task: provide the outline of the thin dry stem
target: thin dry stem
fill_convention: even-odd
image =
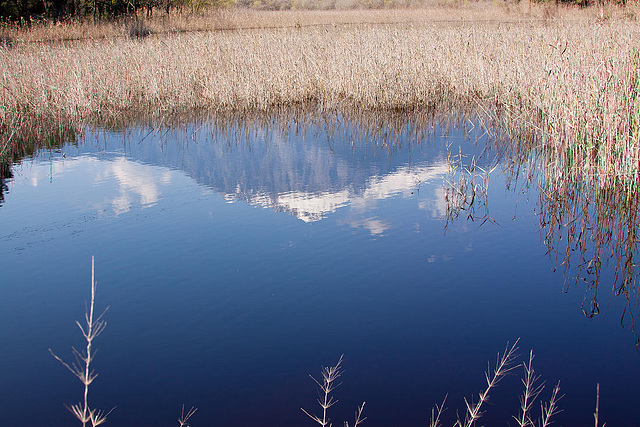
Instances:
[[[558,395],[560,388],[560,382],[558,382],[554,388],[552,392],[551,398],[547,404],[541,402],[541,407],[542,417],[539,424],[540,427],[546,427],[550,426],[552,417],[562,411],[560,411],[557,405],[558,401],[563,397]]]
[[[594,425],[595,427],[599,427],[599,411],[600,391],[600,386],[598,382],[596,389],[596,403],[594,415]],[[607,426],[605,422],[602,426],[603,427]]]
[[[524,377],[522,381],[524,388],[523,394],[520,398],[520,412],[518,416],[514,418],[520,427],[534,426],[534,424],[530,413],[533,404],[544,388],[544,383],[537,384],[541,376],[536,376],[532,364],[534,358],[533,351],[530,351],[528,363],[524,362],[522,365],[524,369],[525,373]]]
[[[429,427],[440,427],[441,423],[440,418],[445,409],[444,405],[445,405],[448,394],[445,396],[441,405],[435,405],[435,408],[432,408],[431,413],[431,415]]]
[[[317,401],[322,409],[322,416],[315,415],[310,413],[303,408],[300,409],[309,417],[321,426],[331,426],[330,419],[328,415],[328,409],[339,401],[330,394],[341,384],[335,384],[336,380],[342,375],[342,370],[341,366],[344,355],[341,355],[335,366],[323,367],[321,371],[322,382],[318,381],[314,377],[310,375],[313,381],[317,384],[320,396]],[[367,418],[362,416],[365,403],[364,401],[356,410],[355,426],[360,424]],[[344,422],[345,426],[348,426],[348,423]]]
[[[76,322],[82,333],[86,342],[86,347],[83,353],[73,348],[71,348],[76,362],[69,364],[63,360],[50,349],[48,350],[53,356],[56,359],[81,381],[84,386],[83,402],[72,405],[68,408],[81,423],[85,427],[88,423],[93,427],[103,424],[106,420],[107,415],[112,411],[106,412],[90,408],[88,400],[89,390],[89,386],[98,375],[90,368],[95,354],[92,347],[94,339],[103,331],[106,326],[106,322],[102,319],[107,310],[98,316],[94,316],[94,312],[96,288],[95,275],[94,258],[92,255],[91,288],[91,297],[89,305],[85,314],[85,325]]]
[[[301,408],[302,411],[319,424],[323,426],[329,425],[329,422],[327,410],[337,402],[330,393],[341,384],[333,384],[342,375],[341,364],[343,360],[343,355],[341,355],[336,365],[328,367],[323,367],[321,372],[322,380],[322,384],[312,376],[310,375],[312,379],[319,387],[320,396],[318,402],[322,409],[322,417],[310,414],[305,409]]]
[[[189,427],[189,423],[188,422],[190,418],[194,415],[197,410],[198,409],[192,406],[185,415],[185,409],[184,404],[182,407],[181,416],[178,420],[180,427]]]
[[[355,420],[353,426],[354,427],[356,427],[366,420],[367,417],[363,417],[363,412],[366,401],[365,403],[364,401],[361,405],[356,408],[355,416]],[[349,427],[349,423],[345,421],[344,424],[345,427]]]
[[[460,427],[471,427],[482,415],[481,409],[483,404],[488,401],[490,390],[509,372],[518,366],[512,366],[517,356],[516,352],[518,349],[517,345],[519,341],[519,339],[510,347],[508,342],[502,355],[498,354],[495,367],[492,371],[489,364],[485,377],[487,386],[484,390],[480,392],[478,402],[474,404],[465,398],[466,412],[466,416],[463,423],[459,418],[453,426]]]

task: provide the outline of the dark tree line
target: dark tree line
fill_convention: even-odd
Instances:
[[[15,21],[28,21],[47,19],[60,19],[68,17],[99,19],[109,19],[141,13],[152,14],[154,10],[161,10],[168,14],[171,10],[186,8],[198,8],[210,4],[205,0],[0,0],[0,16],[2,20]],[[213,5],[218,2],[212,1]]]
[[[212,6],[217,7],[234,4],[247,7],[255,7],[275,9],[287,9],[291,7],[291,0],[0,0],[0,21],[16,21],[26,23],[42,20],[57,20],[71,17],[75,18],[99,20],[104,19],[111,19],[128,15],[137,15],[141,13],[150,15],[157,11],[169,13],[173,10],[189,9],[194,10]],[[583,7],[608,1],[612,1],[620,5],[625,5],[628,0],[532,0],[536,2],[551,2],[576,5]],[[381,2],[379,7],[384,7],[385,2]],[[377,0],[370,2],[375,6]],[[504,0],[518,2],[521,0]],[[365,0],[361,0],[364,5]]]

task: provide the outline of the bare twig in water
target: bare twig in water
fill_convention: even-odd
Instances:
[[[595,427],[599,427],[599,410],[600,390],[600,386],[598,382],[596,389],[596,404],[594,416],[594,425]],[[605,423],[600,427],[605,427],[607,423]]]
[[[339,401],[330,394],[341,384],[336,384],[336,380],[342,375],[342,370],[341,366],[343,359],[343,355],[341,355],[336,365],[328,367],[323,367],[321,372],[322,382],[318,381],[314,377],[309,375],[318,386],[320,395],[318,402],[322,409],[322,416],[313,415],[301,407],[301,409],[304,413],[321,426],[331,426],[330,420],[328,416],[328,409]],[[366,418],[362,418],[362,413],[364,408],[365,402],[357,408],[354,427],[362,423]],[[348,427],[348,422],[344,425]]]
[[[429,427],[440,427],[441,423],[440,418],[445,409],[444,407],[448,395],[445,395],[445,396],[441,405],[439,406],[436,404],[435,408],[432,408],[431,415],[431,417]]]
[[[355,420],[353,426],[356,427],[367,419],[362,417],[364,407],[366,402],[364,402],[359,406],[357,408],[355,414]],[[344,424],[345,427],[349,427],[349,423],[345,421]]]
[[[559,395],[560,387],[559,381],[554,388],[548,402],[541,402],[541,416],[535,423],[530,412],[534,403],[544,389],[544,383],[539,383],[540,376],[536,375],[533,366],[534,353],[530,351],[528,361],[518,365],[514,365],[517,355],[519,339],[512,345],[507,344],[502,355],[498,354],[496,364],[493,370],[489,367],[485,374],[487,385],[485,389],[479,393],[479,401],[474,404],[465,399],[466,413],[464,421],[458,416],[453,427],[472,427],[483,414],[482,405],[489,400],[489,392],[506,374],[520,366],[524,367],[524,376],[521,380],[525,390],[520,398],[520,410],[518,416],[514,416],[517,425],[521,427],[547,427],[551,425],[551,418],[560,412],[557,402],[563,397]],[[444,406],[447,399],[446,395],[441,405],[437,405],[432,409],[429,427],[442,427],[441,416],[445,409]]]
[[[532,364],[534,358],[533,351],[530,351],[529,357],[529,361],[522,364],[525,372],[524,378],[522,380],[524,387],[524,391],[520,399],[520,412],[518,417],[514,417],[517,423],[521,427],[534,426],[530,413],[533,404],[544,388],[544,383],[537,384],[541,376],[536,376]]]
[[[517,356],[516,352],[518,349],[517,345],[519,341],[519,339],[510,347],[508,342],[502,355],[498,354],[495,368],[491,371],[490,365],[485,373],[487,387],[479,393],[479,398],[478,403],[474,404],[465,398],[466,414],[464,422],[458,418],[453,427],[470,427],[484,414],[481,410],[483,404],[488,400],[490,390],[509,372],[516,368],[513,364]]]
[[[95,354],[92,347],[94,339],[106,328],[106,322],[102,319],[107,310],[98,316],[94,316],[94,311],[96,287],[94,268],[94,256],[92,258],[91,299],[85,315],[85,325],[76,322],[82,333],[86,342],[86,348],[84,353],[72,348],[75,361],[70,364],[64,361],[50,349],[48,350],[54,357],[83,383],[84,387],[83,401],[79,403],[67,407],[81,422],[83,427],[90,425],[93,427],[103,424],[111,411],[107,412],[100,410],[90,408],[88,401],[89,386],[97,376],[90,366]]]
[[[192,406],[185,415],[185,409],[184,404],[182,407],[181,416],[178,420],[180,427],[189,427],[189,425],[188,420],[194,415],[197,410],[198,409]]]
[[[554,388],[552,392],[551,398],[547,404],[541,403],[542,419],[541,417],[540,427],[546,427],[550,426],[551,422],[551,418],[555,415],[560,412],[557,405],[558,401],[563,397],[558,395],[560,388],[560,382],[558,382]]]

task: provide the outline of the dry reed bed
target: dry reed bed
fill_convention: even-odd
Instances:
[[[141,14],[140,19],[153,34],[172,34],[186,32],[202,32],[275,28],[325,26],[363,24],[378,24],[440,22],[513,22],[547,20],[554,18],[571,19],[576,16],[574,8],[557,7],[550,5],[539,5],[479,2],[463,4],[455,0],[423,0],[420,7],[365,10],[356,8],[351,3],[351,9],[333,10],[297,10],[269,11],[238,8],[205,10],[197,13],[183,12],[172,12],[169,16],[159,11],[150,18]],[[0,34],[18,43],[31,43],[128,37],[131,24],[135,23],[135,16],[112,21],[80,21],[36,22],[26,28],[0,22]],[[636,18],[640,13],[635,3],[624,9],[607,6],[582,11],[579,16],[595,18],[602,16]],[[392,7],[394,2],[388,2]]]
[[[585,156],[589,170],[594,160],[616,166],[611,170],[622,174],[631,163],[625,156],[637,156],[637,139],[627,138],[637,124],[637,76],[640,26],[634,22],[619,21],[600,23],[588,20],[577,22],[451,25],[406,23],[390,26],[366,26],[255,30],[229,33],[202,33],[170,35],[141,41],[118,39],[57,45],[35,44],[0,50],[0,120],[6,125],[19,117],[60,120],[65,123],[118,121],[130,115],[157,116],[169,113],[263,110],[273,106],[313,102],[367,110],[402,109],[411,110],[461,103],[486,107],[496,104],[513,118],[508,123],[535,128],[557,145],[560,139],[591,153],[594,146],[624,145],[626,149],[599,152],[599,156]]]
[[[304,27],[361,24],[383,24],[433,21],[494,21],[498,19],[502,21],[525,19],[519,7],[505,6],[497,8],[484,3],[475,3],[468,7],[445,7],[436,5],[425,8],[408,8],[385,10],[326,10],[316,11],[306,10],[262,11],[239,8],[235,9],[209,10],[199,13],[173,13],[169,15],[159,13],[149,18],[144,18],[142,13],[140,19],[153,34],[172,34],[186,32],[203,32],[257,29]],[[129,33],[129,27],[135,20],[134,16],[114,21],[104,21],[95,23],[91,21],[68,21],[36,23],[28,27],[20,27],[13,25],[0,23],[0,32],[18,42],[27,43],[50,41],[63,41],[127,37]],[[544,9],[536,8],[538,12],[527,16],[528,19],[537,19],[544,14]]]

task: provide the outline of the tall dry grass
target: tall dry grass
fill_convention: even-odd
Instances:
[[[314,103],[327,107],[366,110],[415,110],[461,104],[482,108],[497,106],[513,118],[511,124],[532,127],[580,142],[590,137],[616,139],[621,131],[634,129],[630,106],[633,102],[633,70],[637,67],[638,25],[635,21],[598,22],[588,19],[573,21],[501,23],[467,22],[462,23],[410,22],[383,26],[366,25],[263,29],[230,32],[171,34],[142,41],[123,38],[57,44],[17,43],[13,48],[1,50],[0,118],[5,126],[21,121],[50,120],[66,123],[124,121],[132,115],[144,117],[201,112],[264,110],[274,106]]]
[[[517,3],[467,2],[460,0],[421,0],[405,2],[398,0],[381,0],[383,8],[366,8],[366,2],[358,0],[330,1],[333,7],[320,10],[316,9],[322,2],[315,0],[302,0],[290,5],[288,10],[260,10],[253,8],[206,9],[197,12],[189,11],[175,11],[169,14],[159,12],[149,17],[142,14],[138,17],[125,17],[115,20],[95,21],[89,20],[35,21],[26,26],[0,22],[0,34],[18,42],[30,43],[112,38],[122,38],[128,36],[130,26],[142,19],[152,33],[158,35],[188,32],[230,31],[238,30],[362,24],[386,24],[416,22],[475,22],[484,21],[517,22],[521,20],[545,20],[561,17],[568,19],[575,17],[575,9],[542,4]],[[609,6],[584,10],[579,14],[594,17],[601,15],[635,17],[638,12],[636,5],[623,9]],[[274,0],[275,3],[287,3],[286,0]]]

